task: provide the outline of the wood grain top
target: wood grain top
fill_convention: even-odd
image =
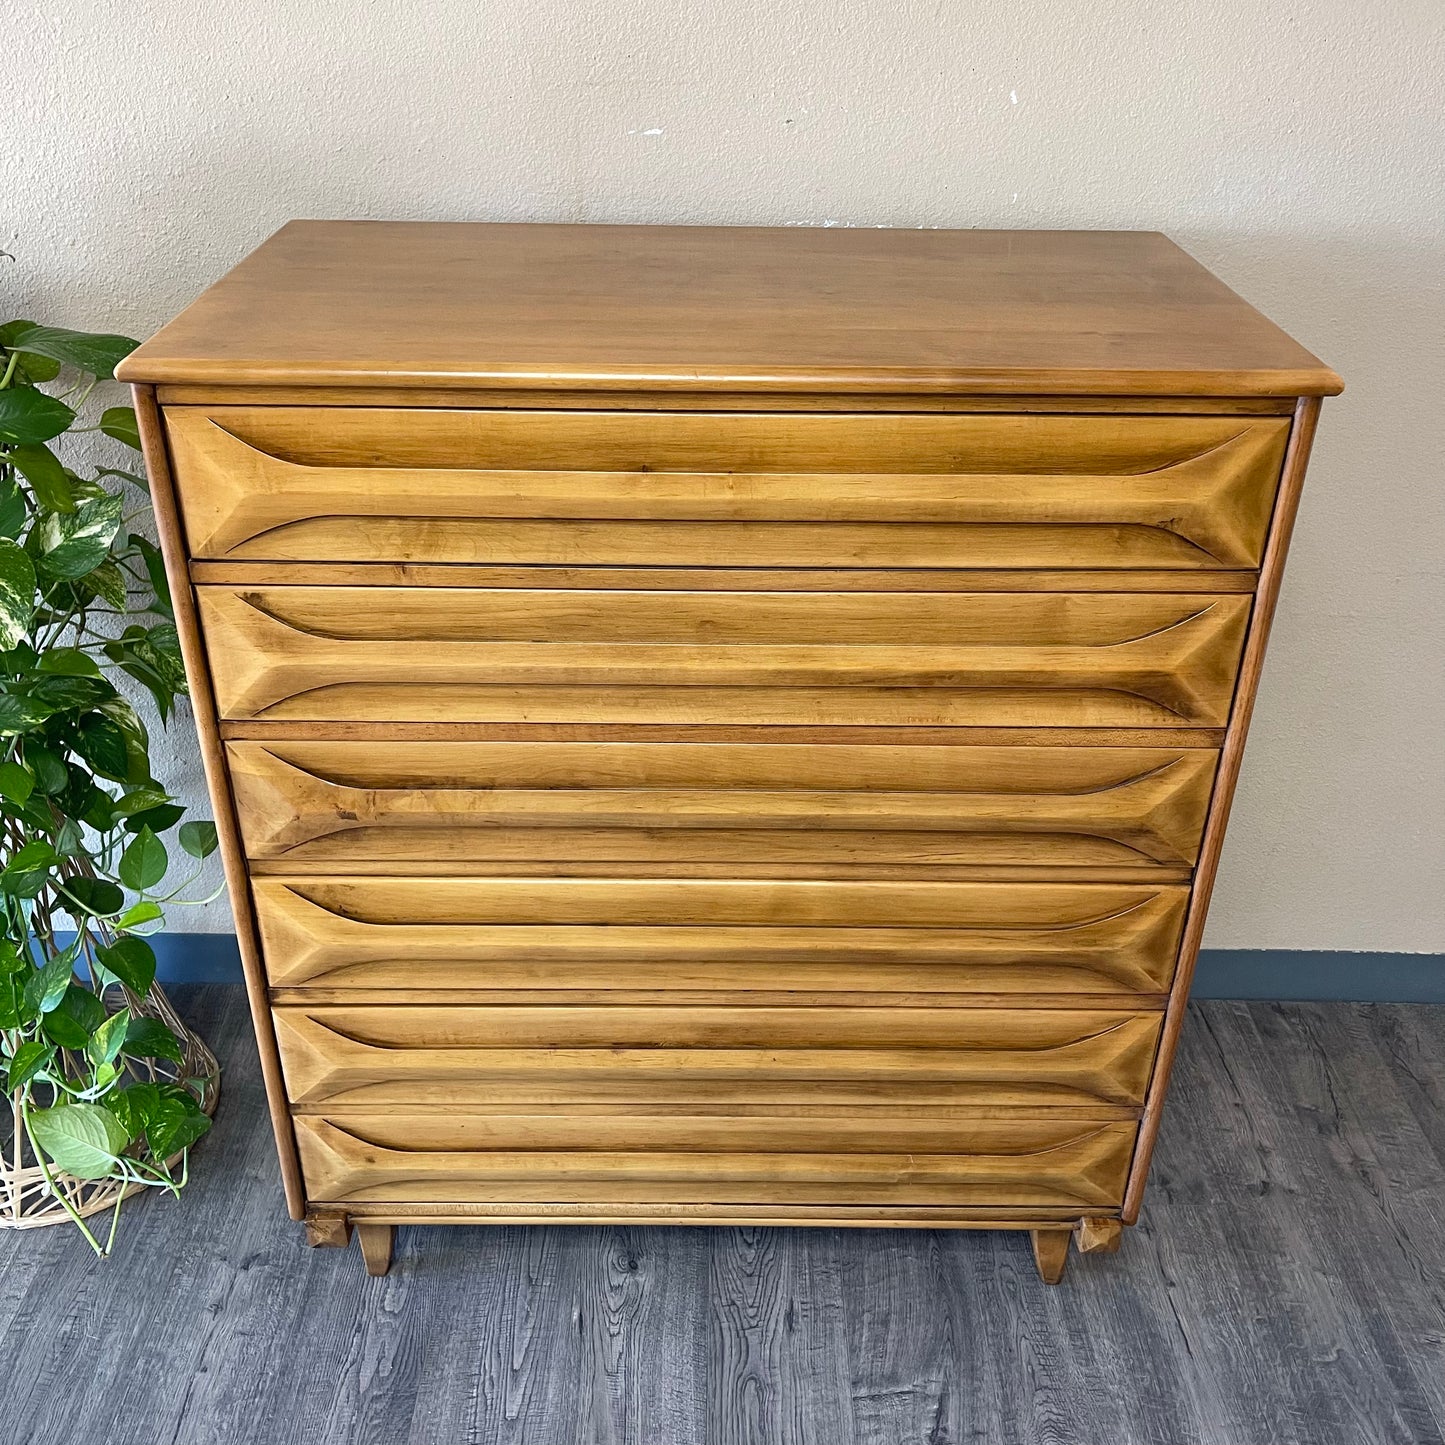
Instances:
[[[124,362],[118,373],[127,382],[298,386],[371,385],[710,392],[1291,396],[1338,393],[1340,378],[1161,234],[1141,232],[976,231],[296,221],[284,227]]]

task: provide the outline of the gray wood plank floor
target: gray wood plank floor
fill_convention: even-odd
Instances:
[[[1357,1445],[1445,1440],[1445,1007],[1202,1003],[1193,1010],[1144,1217],[1116,1257],[1074,1258],[1061,1288],[1039,1285],[1023,1235],[899,1231],[501,1228],[404,1230],[391,1276],[367,1280],[356,1251],[308,1250],[284,1212],[241,989],[178,990],[178,1003],[217,1046],[227,1069],[218,1126],[196,1156],[193,1185],[180,1203],[153,1196],[131,1204],[116,1257],[99,1265],[66,1229],[0,1236],[0,1436],[6,1445],[159,1445],[524,1442],[882,1445],[1065,1442],[1069,1445]]]

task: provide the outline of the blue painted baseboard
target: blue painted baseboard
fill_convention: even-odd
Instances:
[[[1200,955],[1193,994],[1203,998],[1445,1003],[1445,955],[1368,952],[1262,950],[1203,950]]]
[[[1266,950],[1206,950],[1200,955],[1193,996],[1223,999],[1267,999],[1445,1003],[1445,955],[1431,954]],[[164,933],[150,939],[158,955],[158,975],[163,983],[241,983],[242,977],[236,941],[233,935]]]

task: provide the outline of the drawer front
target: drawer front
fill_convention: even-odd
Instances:
[[[357,1006],[279,1007],[273,1013],[290,1099],[306,1107],[636,1101],[651,1103],[863,1102],[887,1098],[899,1103],[1141,1105],[1162,1021],[1162,1013],[1088,1010],[915,1007],[425,1006]]]
[[[1165,748],[836,746],[607,743],[426,743],[346,741],[231,742],[226,749],[247,853],[255,860],[283,860],[345,871],[352,864],[420,861],[464,866],[500,860],[705,861],[776,863],[977,863],[1003,865],[1190,865],[1195,862],[1217,759],[1215,751]]]
[[[178,407],[165,414],[190,550],[195,557],[263,560],[595,564],[871,567],[1128,567],[1253,568],[1259,563],[1288,432],[1287,420],[1264,417],[566,413],[263,407]]]
[[[283,720],[661,722],[1074,726],[1221,726],[1227,717],[1251,600],[1241,595],[1075,594],[851,594],[546,591],[499,589],[210,586],[197,589],[221,716]]]
[[[1113,1208],[1119,1206],[1137,1129],[1131,1121],[1098,1119],[931,1120],[890,1115],[732,1118],[706,1114],[651,1116],[644,1113],[512,1114],[422,1110],[407,1114],[340,1113],[324,1117],[299,1115],[295,1122],[308,1196],[318,1202],[658,1202],[966,1205],[1049,1208]]]
[[[1164,991],[1172,978],[1188,893],[1187,886],[639,879],[257,878],[252,889],[270,981],[274,986],[409,989],[708,991],[767,990],[1067,993]]]

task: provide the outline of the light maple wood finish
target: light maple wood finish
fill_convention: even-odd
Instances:
[[[1319,399],[1302,397],[1298,407],[1282,479],[1236,697],[1220,763],[1179,958],[1180,970],[1170,999],[1166,1023],[1124,1208],[1124,1222],[1132,1224],[1138,1217],[1188,997],[1188,992],[1201,942],[1262,669],[1270,628],[1282,583],[1286,558],[1320,412]]]
[[[371,1222],[358,1222],[355,1230],[363,1258],[366,1271],[369,1276],[378,1277],[386,1275],[389,1271],[393,1253],[395,1230],[394,1225]]]
[[[200,557],[328,562],[619,564],[860,567],[1108,567],[1253,568],[1259,560],[1289,426],[1278,419],[649,414],[262,408],[170,409],[167,421],[193,553]]]
[[[1189,749],[969,748],[768,745],[323,742],[228,743],[230,775],[249,857],[312,864],[343,873],[358,862],[436,862],[461,869],[492,860],[757,861],[782,865],[813,862],[978,863],[1025,866],[1191,865],[1196,855],[1217,760],[1210,751]]]
[[[1292,415],[1295,397],[1188,396],[1170,397],[1061,395],[1055,396],[997,393],[975,396],[908,393],[850,393],[842,404],[837,394],[730,392],[707,388],[707,409],[723,411],[837,412],[1047,414]],[[241,406],[410,407],[469,410],[513,407],[519,400],[515,390],[493,390],[455,385],[444,387],[178,386],[155,386],[155,395],[164,406]],[[682,391],[605,391],[606,409],[648,411],[689,411],[697,409],[697,398]],[[594,411],[601,405],[598,391],[571,391],[547,388],[544,398],[548,408]]]
[[[1041,1278],[1045,1284],[1053,1285],[1061,1282],[1066,1268],[1071,1233],[1066,1229],[1037,1228],[1031,1231],[1031,1241],[1035,1262]]]
[[[399,742],[660,742],[776,744],[849,744],[960,747],[989,746],[1104,747],[1152,748],[1163,745],[1217,750],[1223,742],[1224,728],[1178,728],[1163,734],[1153,728],[1113,728],[893,726],[867,726],[787,724],[769,725],[542,723],[390,723],[381,731],[374,724],[359,722],[221,720],[218,731],[224,740],[297,741],[374,741],[380,736]]]
[[[304,1221],[307,1244],[314,1248],[344,1248],[350,1243],[352,1235],[352,1224],[345,1214],[308,1212]]]
[[[1122,1222],[1116,1218],[1090,1216],[1081,1219],[1074,1232],[1074,1239],[1080,1253],[1116,1253],[1122,1241]]]
[[[604,567],[579,566],[380,563],[301,563],[281,561],[192,561],[189,576],[198,585],[407,586],[646,591],[767,592],[1051,592],[1253,593],[1257,575],[1253,570],[1170,570],[1154,568],[1066,569],[872,568]]]
[[[1181,886],[873,882],[538,879],[255,879],[253,890],[272,985],[404,989],[595,989],[736,991],[776,989],[1018,994],[1162,992],[1169,987],[1188,890]]]
[[[1213,725],[1226,720],[1251,603],[1246,597],[1113,594],[861,594],[566,592],[467,589],[205,588],[197,589],[222,717],[279,720],[554,721],[897,724]]]
[[[289,1200],[314,1236],[364,1224],[367,1267],[385,1269],[395,1224],[425,1220],[833,1223],[1030,1229],[1043,1277],[1060,1277],[1069,1245],[1107,1253],[1138,1212],[1320,398],[1340,389],[1336,376],[1158,235],[294,224],[125,362],[139,409]]]
[[[1225,397],[1334,394],[1340,378],[1158,233],[476,224],[298,221],[287,226],[121,364],[122,379],[158,383],[297,386],[490,387],[526,394],[550,390],[821,393],[840,399],[859,394],[1061,394]]]
[[[666,1118],[658,1128],[638,1113],[593,1120],[583,1135],[555,1112],[511,1118],[452,1110],[396,1114],[346,1113],[328,1117],[297,1116],[296,1125],[310,1196],[321,1203],[368,1202],[462,1203],[474,1199],[493,1201],[664,1203],[706,1199],[736,1205],[907,1203],[917,1205],[1100,1209],[1117,1205],[1136,1129],[1134,1122],[1064,1115],[1057,1120],[961,1120],[926,1126],[881,1115],[864,1131],[853,1118],[816,1117],[794,1127],[772,1121],[763,1130],[708,1116]],[[674,1147],[624,1147],[645,1140],[674,1141]]]
[[[984,1205],[946,1206],[915,1206],[892,1201],[873,1205],[787,1204],[743,1205],[724,1203],[653,1201],[641,1204],[611,1199],[597,1203],[544,1201],[499,1202],[471,1199],[463,1201],[410,1201],[395,1205],[367,1200],[349,1200],[343,1205],[316,1205],[316,1213],[340,1213],[357,1220],[365,1219],[396,1224],[499,1224],[540,1225],[561,1223],[609,1226],[721,1225],[744,1228],[855,1226],[873,1229],[1030,1230],[1036,1227],[1065,1227],[1080,1214],[1079,1206],[1030,1206],[1024,1209]]]
[[[139,434],[143,446],[159,541],[170,585],[175,620],[219,842],[219,850],[235,919],[238,947],[256,1034],[266,1098],[275,1135],[287,1209],[293,1219],[301,1220],[305,1213],[304,1188],[274,1034],[269,1023],[267,987],[248,887],[246,863],[218,729],[218,716],[208,661],[187,571],[187,557],[160,416],[151,387],[133,387]]]
[[[1161,1023],[1160,1014],[1036,1009],[673,1007],[668,1006],[441,1008],[413,1005],[405,1008],[364,1006],[276,1010],[276,1025],[291,1099],[307,1111],[360,1107],[546,1102],[553,1105],[625,1098],[654,1104],[703,1100],[725,1104],[798,1101],[856,1104],[872,1101],[998,1105],[1135,1106],[1142,1103]]]

